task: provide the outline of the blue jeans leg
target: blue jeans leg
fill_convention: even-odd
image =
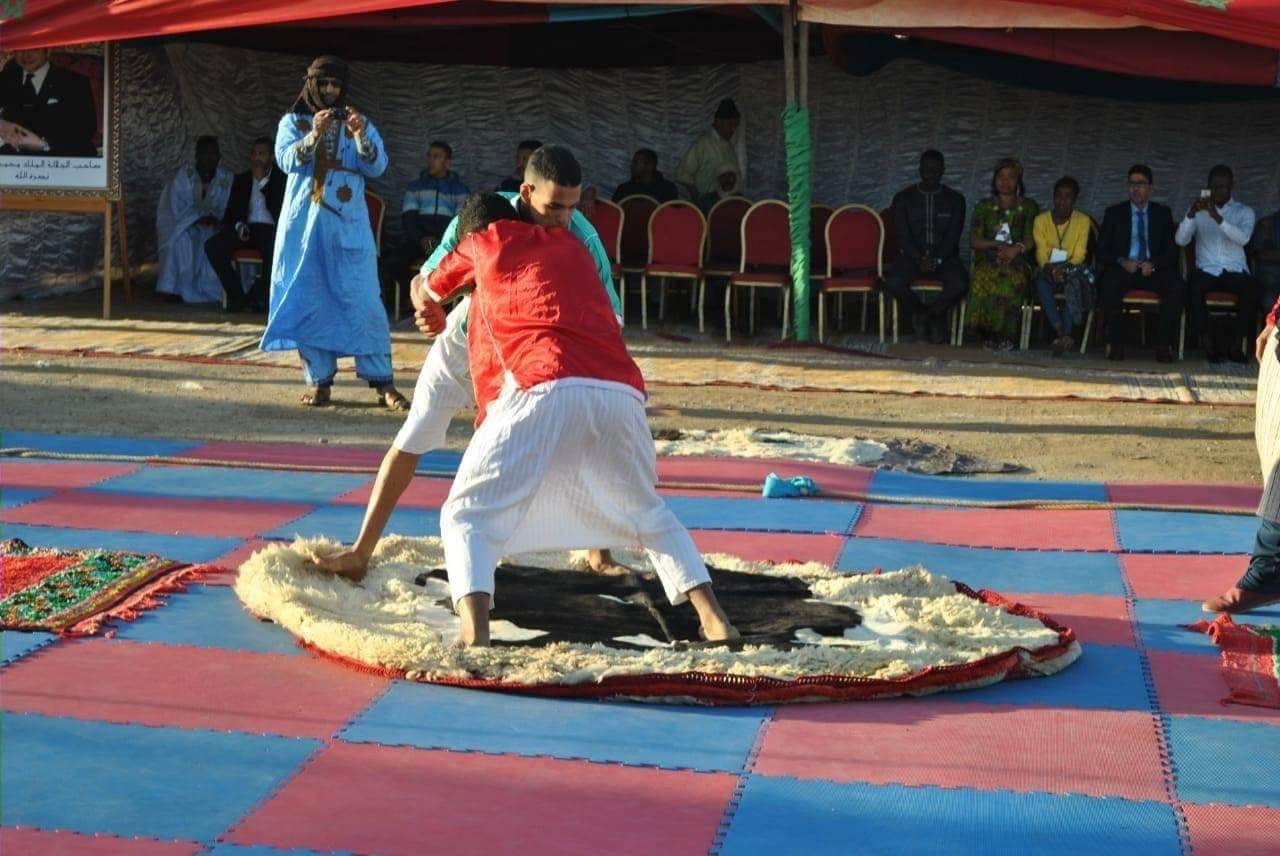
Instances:
[[[1064,321],[1053,295],[1053,285],[1047,277],[1041,275],[1036,278],[1034,285],[1040,303],[1045,314],[1046,319],[1052,328],[1060,335],[1065,335],[1071,331],[1064,329]]]
[[[1280,592],[1280,524],[1262,520],[1257,533],[1253,553],[1248,567],[1244,575],[1237,584],[1240,588],[1267,593]]]

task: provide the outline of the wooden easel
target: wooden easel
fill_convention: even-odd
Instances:
[[[0,211],[26,211],[101,214],[104,228],[103,309],[103,319],[111,318],[112,259],[112,218],[113,208],[117,219],[125,302],[132,302],[131,276],[127,245],[127,240],[123,193],[119,198],[28,195],[6,192],[0,195]]]

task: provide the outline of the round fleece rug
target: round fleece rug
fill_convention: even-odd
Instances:
[[[720,554],[705,556],[718,597],[744,638],[730,645],[698,642],[696,617],[690,605],[670,606],[640,553],[614,552],[638,572],[621,578],[591,573],[577,554],[550,553],[513,557],[498,568],[489,649],[456,648],[457,620],[451,610],[439,539],[390,536],[378,544],[365,579],[358,585],[317,570],[310,554],[338,548],[332,541],[303,539],[267,547],[241,565],[234,589],[248,611],[288,629],[309,650],[370,671],[419,681],[556,696],[659,698],[666,701],[738,704],[881,698],[989,685],[1004,679],[1052,675],[1076,660],[1082,653],[1073,631],[1030,609],[917,567],[881,574],[844,575],[822,564],[759,564]]]

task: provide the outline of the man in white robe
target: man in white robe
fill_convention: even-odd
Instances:
[[[159,268],[156,289],[158,293],[173,295],[187,303],[221,302],[224,294],[221,284],[204,251],[204,245],[219,229],[229,197],[233,178],[232,173],[219,165],[220,151],[216,137],[204,136],[197,141],[195,162],[182,166],[162,192],[158,205],[156,222],[158,242]]]

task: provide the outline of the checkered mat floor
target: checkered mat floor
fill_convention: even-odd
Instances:
[[[246,615],[222,575],[213,575],[106,638],[62,639],[47,634],[3,633],[3,853],[21,853],[706,853],[1274,853],[1280,831],[1280,711],[1219,703],[1225,692],[1211,640],[1177,626],[1200,618],[1198,601],[1235,581],[1253,535],[1256,489],[1228,486],[1157,486],[936,479],[873,471],[794,465],[840,496],[874,496],[881,501],[827,499],[762,500],[745,491],[782,462],[671,460],[660,463],[670,503],[705,552],[729,552],[754,560],[818,560],[850,572],[918,564],[1037,607],[1077,630],[1085,655],[1063,675],[920,699],[781,707],[709,708],[536,699],[385,680],[311,657],[283,631]],[[0,534],[41,546],[126,549],[233,567],[264,541],[318,533],[350,538],[358,525],[381,450],[324,450],[329,472],[289,469],[317,462],[315,447],[8,434],[3,446],[33,450],[36,456],[0,459]],[[456,454],[429,455],[388,531],[433,536]],[[1235,509],[1234,514],[1101,507],[1105,503]],[[971,503],[1067,502],[1077,507],[976,508]],[[1280,623],[1280,609],[1258,614],[1258,622]]]

